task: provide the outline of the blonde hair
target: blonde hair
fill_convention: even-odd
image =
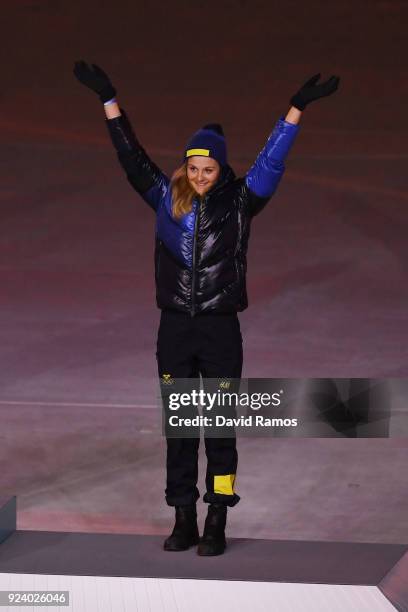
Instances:
[[[172,201],[172,214],[174,218],[179,218],[192,210],[193,203],[193,199],[196,194],[187,177],[186,163],[185,163],[177,169],[173,174],[171,179]]]

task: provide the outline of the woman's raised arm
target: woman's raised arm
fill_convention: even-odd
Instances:
[[[154,164],[136,138],[125,112],[119,106],[116,99],[116,91],[106,73],[98,66],[94,64],[90,66],[82,60],[76,62],[73,71],[79,81],[98,95],[104,107],[107,128],[118,156],[119,161],[126,174],[128,180],[132,186],[152,208],[156,211],[166,195],[170,182],[167,176]]]
[[[333,76],[324,83],[316,84],[320,77],[320,72],[309,79],[290,100],[291,106],[285,118],[281,117],[278,121],[266,144],[245,177],[245,182],[252,196],[250,205],[252,215],[256,215],[265,205],[276,190],[285,170],[284,161],[292,146],[299,129],[299,124],[302,113],[308,104],[322,97],[330,95],[336,91],[340,80],[338,76]]]

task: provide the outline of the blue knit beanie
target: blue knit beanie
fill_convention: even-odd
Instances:
[[[223,130],[220,124],[207,124],[193,135],[187,144],[184,157],[184,160],[195,155],[210,157],[216,160],[221,166],[225,166],[227,163],[227,158],[226,143]]]

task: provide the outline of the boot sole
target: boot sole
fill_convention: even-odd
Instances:
[[[207,552],[200,549],[198,546],[197,553],[200,556],[218,556],[224,554],[226,547],[225,547],[221,550],[219,550],[215,552]]]
[[[193,540],[185,547],[179,548],[181,547],[174,547],[163,545],[163,550],[170,552],[181,552],[187,550],[193,546],[197,545],[199,543],[199,539],[195,540]]]
[[[197,551],[197,555],[200,556],[205,556],[203,557],[210,556],[219,556],[223,554],[224,554],[225,550],[217,552],[212,553],[204,552],[201,552]]]

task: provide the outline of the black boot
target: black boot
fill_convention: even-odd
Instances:
[[[205,556],[213,556],[223,554],[226,546],[225,533],[227,510],[227,506],[223,504],[209,504],[208,512],[205,524],[204,531],[197,550],[198,555]]]
[[[171,535],[164,541],[164,550],[169,551],[181,551],[186,550],[191,546],[197,544],[199,541],[199,535],[197,523],[197,519],[196,504],[183,506],[175,506],[176,517],[176,521]]]

